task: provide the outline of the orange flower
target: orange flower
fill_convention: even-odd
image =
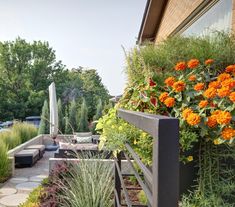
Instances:
[[[195,81],[196,79],[196,75],[192,75],[187,79],[190,81]]]
[[[225,128],[224,128],[221,134],[222,138],[225,140],[231,140],[235,135],[235,130],[229,127]]]
[[[228,96],[229,96],[230,92],[230,91],[229,87],[222,87],[221,89],[217,89],[217,95],[222,98]]]
[[[204,108],[208,105],[208,101],[207,100],[203,100],[199,102],[199,106],[200,108]]]
[[[224,73],[220,74],[217,78],[217,80],[221,82],[227,79],[231,79],[231,75],[227,73]]]
[[[229,73],[231,72],[235,72],[235,65],[230,65],[228,66],[227,66],[225,71]]]
[[[172,87],[173,87],[173,88],[176,92],[180,92],[184,90],[185,88],[185,83],[182,81],[178,81],[174,83]]]
[[[209,88],[202,94],[207,98],[214,98],[216,95],[216,89],[214,88]]]
[[[173,85],[175,82],[175,78],[173,77],[169,77],[164,81],[167,86],[173,86]]]
[[[220,111],[216,117],[217,123],[220,124],[229,124],[230,120],[231,122],[232,117],[230,113],[231,112],[224,111]]]
[[[164,104],[168,107],[173,107],[175,103],[175,98],[170,97],[166,98],[166,100],[164,102]]]
[[[213,81],[211,82],[210,82],[208,87],[211,88],[215,88],[216,89],[220,87],[221,85],[219,81]]]
[[[199,124],[201,119],[199,115],[195,113],[190,113],[187,118],[186,120],[189,125],[194,126]]]
[[[211,115],[213,116],[209,116],[207,122],[206,121],[207,126],[211,127],[209,128],[214,128],[217,124],[217,120],[215,115]]]
[[[182,113],[182,117],[185,119],[188,119],[186,118],[190,115],[189,114],[193,113],[193,110],[189,108],[185,108],[187,109],[184,109]]]
[[[192,68],[190,69],[196,68],[199,64],[200,63],[198,59],[190,59],[192,60],[188,61],[187,66],[188,64],[188,68]]]
[[[160,94],[159,99],[162,103],[163,102],[167,99],[169,94],[166,92],[164,92]]]
[[[198,83],[194,86],[194,90],[199,91],[204,89],[205,84],[203,83]]]
[[[223,111],[221,110],[216,110],[211,113],[211,114],[217,116]]]
[[[231,77],[231,79],[227,79],[222,82],[221,83],[222,87],[229,87],[231,89],[235,87],[235,79],[234,81]]]
[[[210,65],[214,63],[214,60],[212,59],[208,59],[205,61],[205,65]]]
[[[181,71],[186,69],[186,67],[187,67],[185,62],[180,62],[176,64],[175,69],[177,71]]]
[[[229,99],[233,102],[235,103],[235,92],[233,92],[229,95]]]

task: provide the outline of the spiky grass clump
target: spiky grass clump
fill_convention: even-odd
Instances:
[[[9,176],[10,174],[10,164],[8,158],[8,154],[7,156],[8,149],[5,143],[0,139],[0,183],[4,182]]]
[[[112,196],[114,183],[113,182],[113,169],[110,165],[110,162],[103,161],[99,160],[89,160],[83,159],[77,164],[73,164],[70,169],[71,177],[65,178],[65,182],[60,184],[62,186],[62,190],[63,202],[60,207],[98,207],[102,206],[109,207],[113,206],[113,201]]]

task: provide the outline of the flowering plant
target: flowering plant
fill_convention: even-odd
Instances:
[[[228,143],[232,144],[235,139],[235,131],[234,126],[235,116],[235,65],[231,65],[226,68],[224,72],[218,75],[214,74],[213,64],[214,60],[210,59],[206,60],[202,65],[197,59],[193,59],[187,62],[189,63],[183,62],[177,63],[175,67],[175,71],[173,76],[169,77],[165,80],[164,92],[161,92],[158,97],[160,103],[158,107],[172,108],[170,111],[171,115],[180,118],[180,123],[181,127],[188,127],[196,130],[200,132],[200,136],[214,142],[214,144]]]

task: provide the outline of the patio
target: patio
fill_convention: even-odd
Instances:
[[[26,201],[27,198],[30,192],[35,188],[39,186],[42,180],[48,177],[49,173],[49,158],[53,157],[54,156],[54,152],[45,152],[44,157],[37,162],[33,167],[29,168],[16,168],[15,171],[14,176],[0,187],[0,207],[16,207],[20,204]]]

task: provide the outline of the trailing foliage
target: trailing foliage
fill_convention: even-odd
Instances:
[[[47,100],[45,100],[44,103],[41,114],[41,119],[39,127],[38,134],[49,134],[50,126],[49,127],[50,123],[49,125],[50,121],[49,114],[49,109]]]

